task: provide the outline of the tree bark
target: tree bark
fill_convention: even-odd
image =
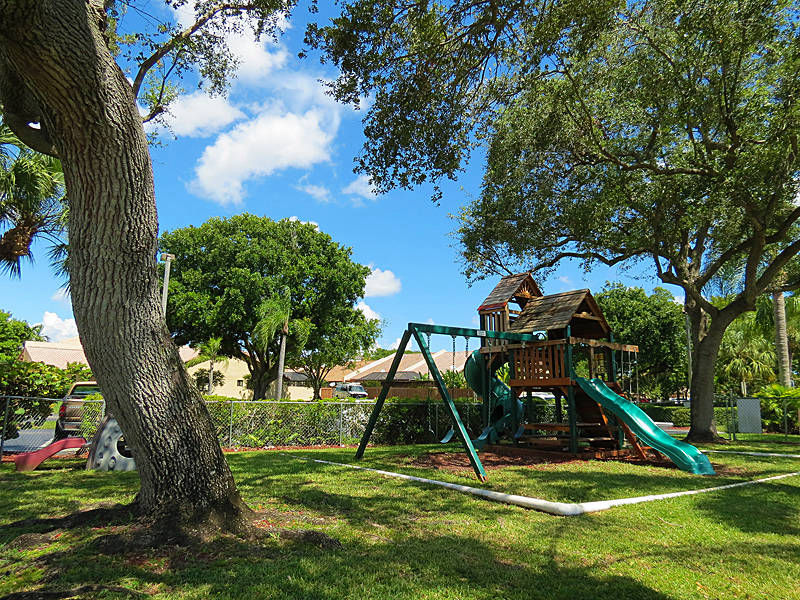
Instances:
[[[714,416],[715,382],[715,363],[725,330],[735,316],[727,313],[712,320],[696,305],[687,303],[686,308],[691,325],[692,335],[692,379],[690,389],[691,415],[690,430],[686,439],[695,442],[715,442],[723,439],[718,435]]]
[[[791,372],[791,362],[789,352],[789,348],[786,315],[785,300],[783,292],[778,291],[772,293],[775,328],[776,355],[778,360],[778,380],[780,384],[786,387],[791,387],[792,383]]]
[[[147,144],[131,87],[107,48],[101,31],[104,15],[101,2],[81,0],[21,0],[14,2],[0,0],[0,60],[22,80],[42,110],[40,117],[62,161],[70,206],[69,236],[70,240],[69,270],[74,314],[86,356],[113,414],[117,418],[136,459],[141,481],[137,504],[153,521],[178,527],[188,525],[198,532],[207,527],[237,531],[244,529],[250,512],[241,500],[201,396],[189,378],[161,314],[159,281],[156,268],[157,222],[152,170]]]

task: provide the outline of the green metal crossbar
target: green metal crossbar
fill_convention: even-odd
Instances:
[[[477,477],[482,481],[486,480],[486,473],[462,422],[457,409],[448,392],[442,377],[421,334],[437,334],[462,337],[497,339],[511,341],[540,341],[536,335],[517,333],[416,323],[411,322],[402,337],[393,361],[364,432],[355,456],[356,459],[361,459],[371,436],[391,385],[394,379],[409,340],[413,336],[419,346],[434,381],[453,422],[453,428],[458,435]],[[488,389],[488,377],[486,377],[486,386]]]

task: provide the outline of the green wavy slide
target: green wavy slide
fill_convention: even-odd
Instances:
[[[692,445],[675,439],[658,427],[647,414],[638,407],[613,391],[600,379],[588,379],[576,377],[577,382],[582,390],[591,398],[610,411],[625,423],[642,442],[665,455],[681,469],[694,474],[705,475],[712,475],[716,474],[708,458]]]

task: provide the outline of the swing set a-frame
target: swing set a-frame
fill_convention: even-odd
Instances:
[[[443,378],[433,358],[426,338],[433,334],[457,337],[504,340],[508,342],[534,342],[540,339],[536,335],[425,324],[411,322],[404,332],[396,353],[361,440],[356,455],[356,459],[361,459],[371,436],[391,385],[394,379],[406,348],[412,337],[420,349],[430,373],[453,423],[453,428],[469,458],[471,466],[481,481],[486,481],[486,472],[477,454],[475,446],[469,436],[446,386]],[[482,380],[483,398],[489,397],[489,377],[485,370],[481,370],[483,374]],[[488,402],[483,403],[485,413],[488,408]],[[489,415],[483,415],[485,423]]]

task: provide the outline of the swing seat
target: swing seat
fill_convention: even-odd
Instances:
[[[450,442],[453,437],[455,432],[454,428],[450,428],[443,438],[441,439],[439,443],[444,444],[446,444]]]

